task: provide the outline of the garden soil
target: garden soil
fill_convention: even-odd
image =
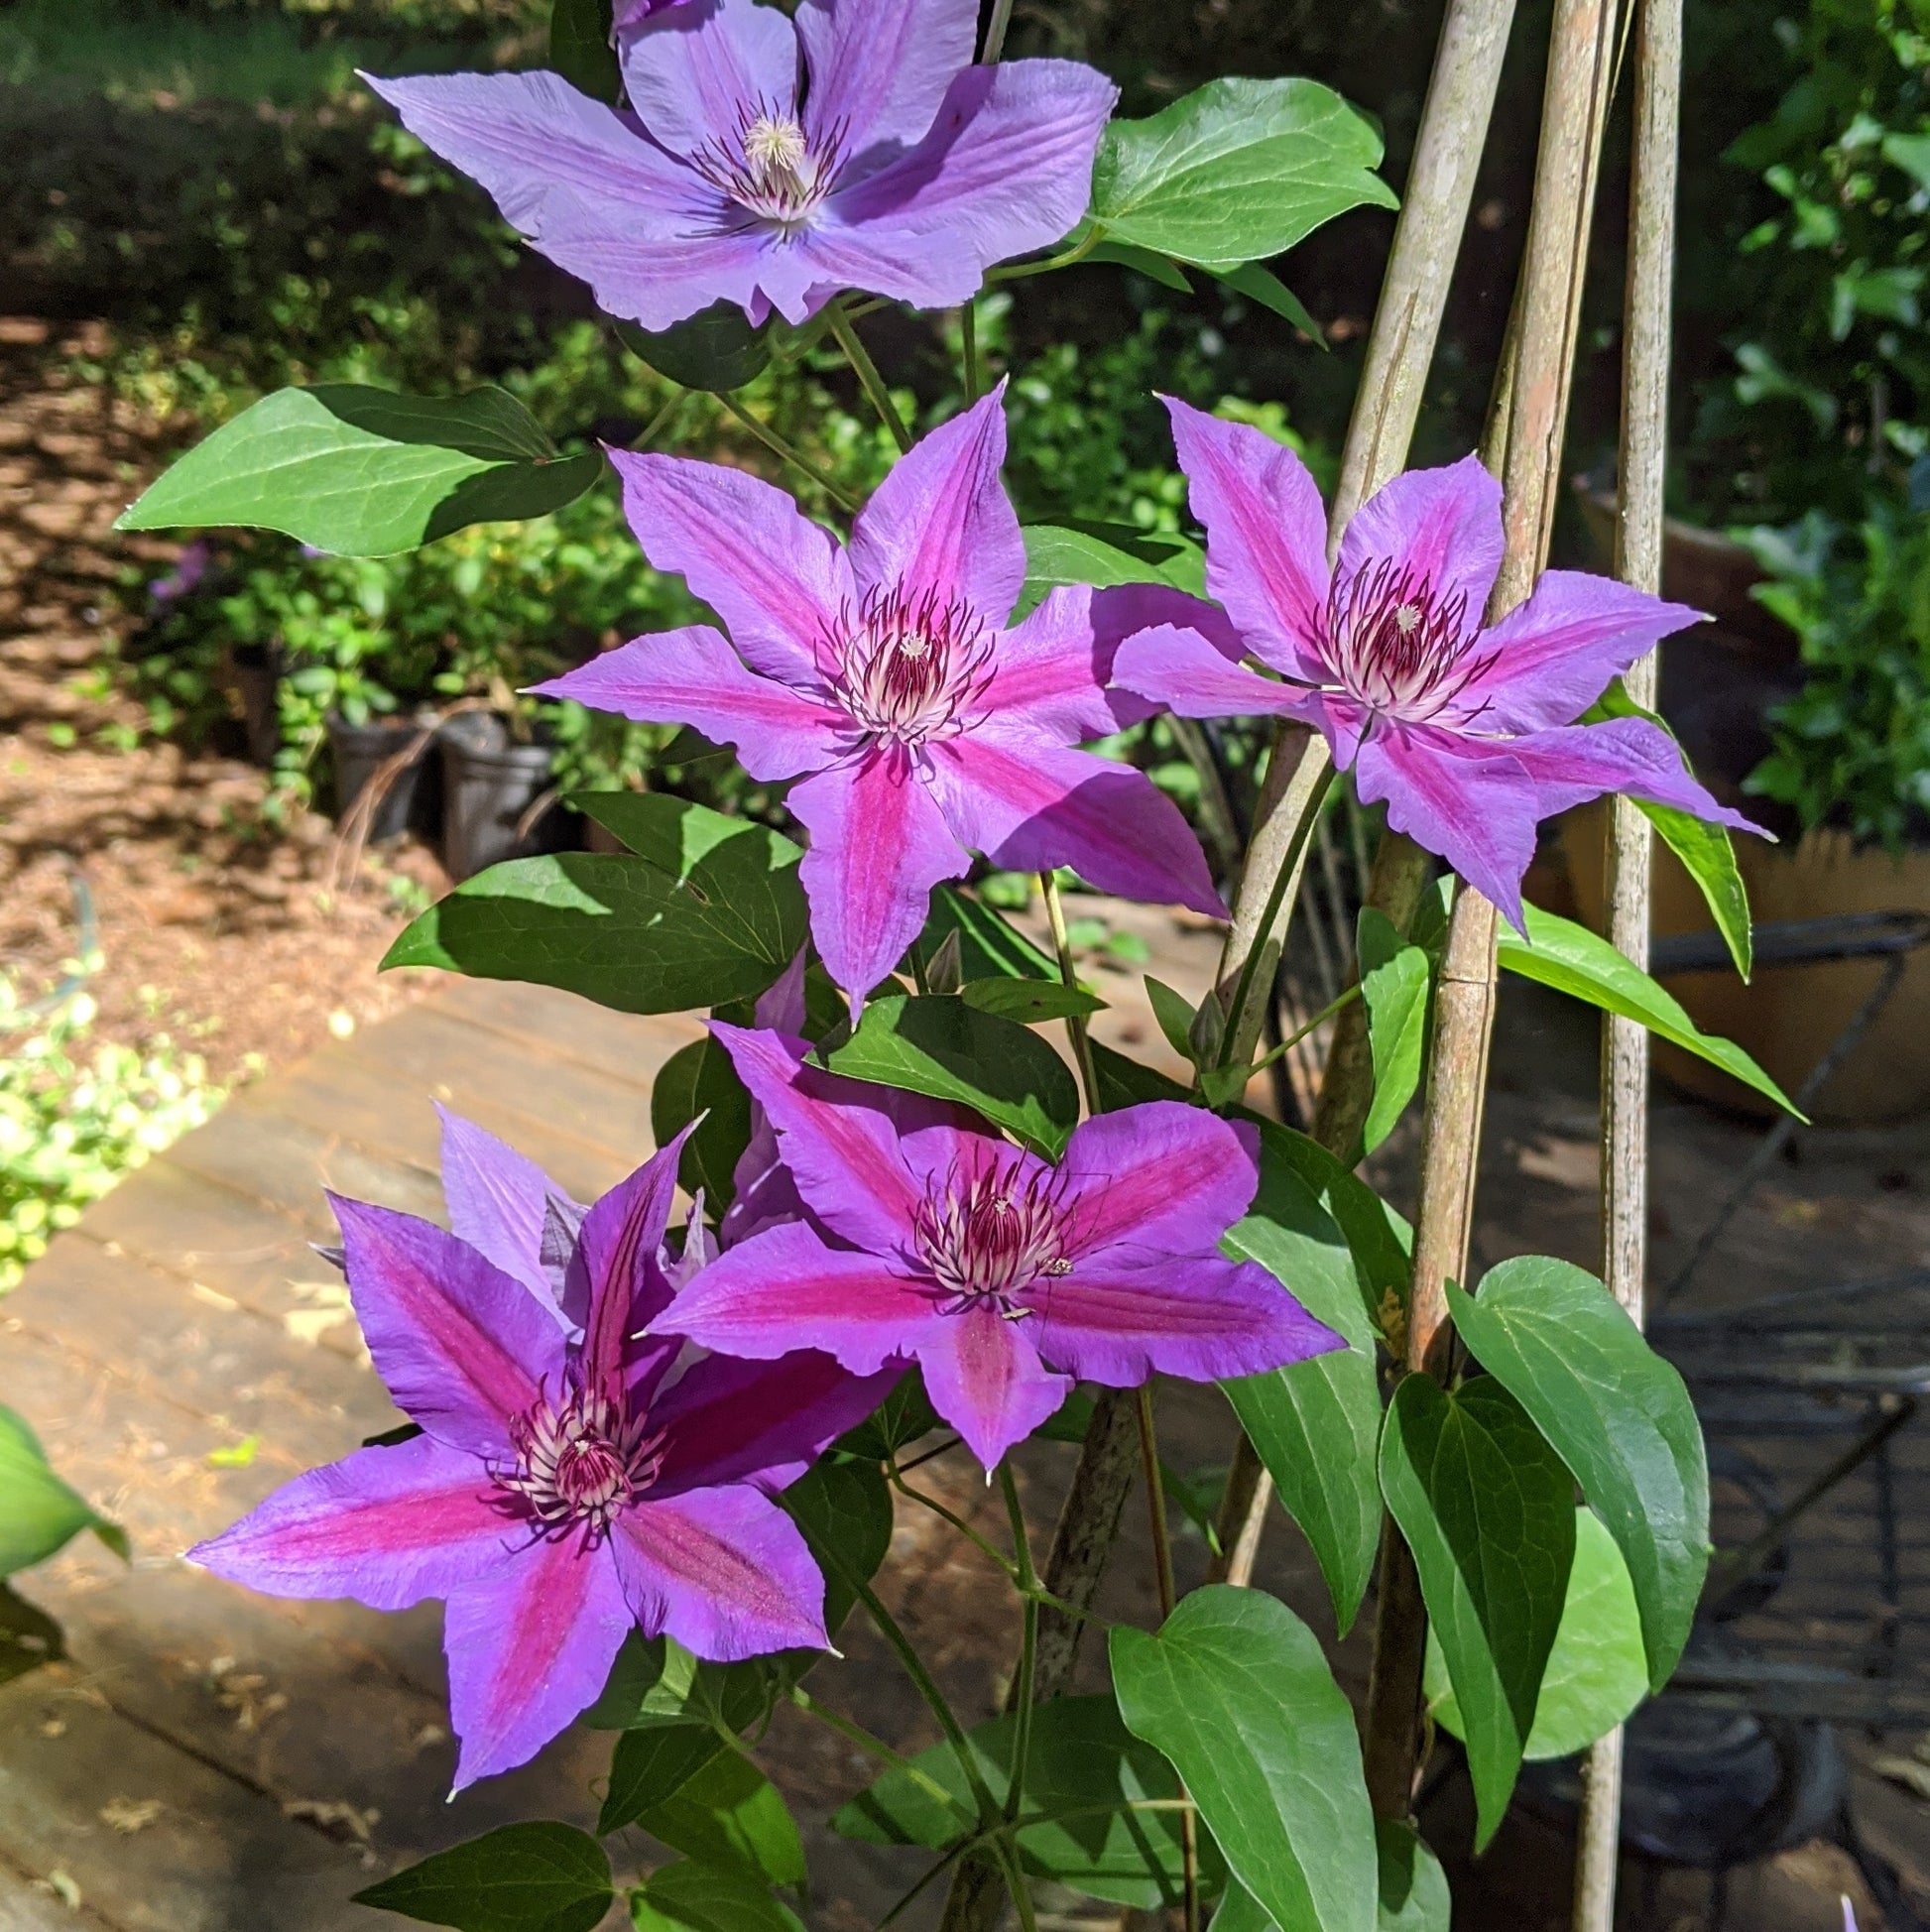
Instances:
[[[168,541],[113,534],[110,526],[181,439],[75,371],[105,348],[97,327],[55,329],[37,318],[0,317],[0,966],[25,1002],[43,997],[70,978],[91,902],[99,963],[86,982],[99,1007],[98,1036],[138,1046],[161,1030],[205,1055],[212,1079],[227,1083],[260,1063],[290,1064],[328,1035],[379,1018],[412,999],[430,975],[377,975],[376,964],[410,908],[447,888],[433,857],[416,846],[363,860],[351,880],[329,890],[340,865],[328,821],[299,809],[280,825],[265,815],[267,773],[238,761],[195,755],[147,733],[145,709],[115,685],[111,665],[148,604],[147,583],[169,570],[178,548]]]

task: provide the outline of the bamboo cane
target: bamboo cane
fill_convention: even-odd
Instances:
[[[1634,59],[1633,135],[1615,570],[1623,581],[1652,594],[1661,590],[1665,452],[1682,40],[1682,0],[1640,0]],[[1644,1027],[1611,1015],[1602,1026],[1602,1186],[1604,1281],[1638,1324],[1642,1321],[1646,1260],[1649,1039]],[[1578,1838],[1573,1922],[1575,1932],[1612,1932],[1616,1892],[1624,1739],[1620,1726],[1593,1747],[1586,1761]],[[1652,840],[1648,821],[1632,803],[1620,797],[1612,800],[1606,858],[1611,940],[1621,952],[1645,969],[1649,952]],[[1652,652],[1625,675],[1634,701],[1652,709],[1658,684],[1658,656]]]
[[[1503,465],[1505,550],[1487,617],[1493,623],[1525,599],[1544,561],[1558,488],[1562,440],[1578,331],[1589,223],[1614,65],[1617,0],[1557,0],[1551,36],[1534,192],[1519,292],[1520,317]],[[1453,907],[1436,996],[1434,1035],[1423,1120],[1419,1201],[1406,1338],[1408,1372],[1442,1374],[1449,1339],[1444,1284],[1466,1276],[1495,993],[1497,915],[1490,901],[1463,886]],[[1378,1817],[1404,1818],[1410,1808],[1417,1756],[1425,1621],[1416,1573],[1402,1538],[1388,1533],[1379,1598],[1364,1751],[1369,1792]]]

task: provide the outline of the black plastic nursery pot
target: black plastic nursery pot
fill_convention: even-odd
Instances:
[[[280,644],[237,646],[229,654],[231,683],[239,702],[247,759],[259,768],[271,767],[280,744],[279,685],[286,666]]]
[[[343,822],[379,769],[389,760],[415,743],[429,721],[417,718],[388,718],[356,726],[335,713],[325,721],[334,772],[336,819]],[[413,762],[395,775],[374,810],[365,834],[366,843],[381,844],[412,830],[430,839],[437,831],[440,797],[432,776],[423,777],[436,749],[432,737]]]
[[[504,720],[490,713],[467,712],[446,719],[440,730],[443,804],[442,859],[450,878],[460,882],[502,860],[564,848],[577,842],[574,816],[553,806],[541,813],[524,836],[521,829],[527,814],[551,786],[551,748],[543,743],[513,743]]]

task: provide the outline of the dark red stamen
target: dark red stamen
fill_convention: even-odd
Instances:
[[[1465,591],[1437,600],[1430,578],[1384,558],[1333,585],[1327,616],[1328,654],[1340,685],[1373,711],[1404,723],[1426,723],[1437,717],[1495,663],[1495,655],[1476,652],[1479,633],[1469,633]]]
[[[941,601],[936,589],[910,596],[895,586],[871,590],[854,613],[848,605],[841,608],[835,632],[820,638],[817,653],[821,674],[861,732],[898,744],[916,744],[956,728],[962,712],[979,699],[990,681],[994,640],[983,620],[959,597]]]

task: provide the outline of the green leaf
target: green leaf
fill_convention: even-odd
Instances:
[[[634,1730],[700,1725],[715,1733],[718,1722],[739,1733],[768,1716],[778,1680],[798,1657],[816,1660],[817,1652],[789,1652],[728,1665],[703,1662],[671,1640],[662,1636],[646,1639],[634,1630],[620,1648],[603,1691],[583,1716],[583,1723],[597,1730]]]
[[[1111,1630],[1110,1655],[1120,1709],[1129,1730],[1156,1746],[1174,1763],[1240,1882],[1284,1932],[1371,1932],[1376,1915],[1373,1822],[1363,1779],[1356,1723],[1312,1633],[1284,1605],[1257,1590],[1212,1584],[1185,1597],[1155,1635],[1122,1625]]]
[[[1446,1876],[1434,1855],[1405,1823],[1378,1819],[1375,1824],[1379,1893],[1377,1932],[1450,1932],[1451,1899]],[[1238,1883],[1229,1886],[1228,1893],[1212,1923],[1212,1932],[1277,1932],[1270,1917]]]
[[[1048,1158],[1057,1155],[1078,1117],[1078,1094],[1072,1073],[1049,1045],[1023,1026],[979,1011],[952,996],[891,997],[870,1001],[855,1034],[823,1058],[832,1072],[966,1105]]]
[[[661,1014],[754,997],[771,984],[804,942],[808,918],[796,874],[799,849],[771,829],[663,794],[583,793],[582,807],[637,850],[635,857],[571,853],[509,861],[475,876],[415,920],[392,944],[383,966],[434,966],[475,976],[529,981],[562,987],[620,1011]]]
[[[639,1813],[635,1822],[660,1841],[705,1865],[737,1868],[769,1884],[799,1884],[805,1877],[804,1857],[797,1829],[780,1792],[754,1763],[734,1750],[719,1751],[667,1797]],[[662,1734],[630,1733],[625,1738],[648,1737]]]
[[[457,1932],[593,1932],[614,1900],[609,1864],[601,1846],[588,1834],[562,1823],[542,1821],[511,1824],[427,1859],[355,1894],[352,1902],[385,1909],[419,1921],[457,1928]]]
[[[533,518],[557,510],[583,494],[603,472],[600,451],[561,458],[533,417],[503,391],[489,387],[445,400],[410,397],[367,386],[338,384],[280,390],[258,402],[180,458],[117,522],[117,530],[230,526],[271,529],[335,554],[378,555],[409,550],[474,523]]]
[[[1538,1691],[1562,1612],[1575,1535],[1572,1479],[1511,1393],[1491,1378],[1476,1378],[1449,1393],[1427,1376],[1410,1373],[1397,1386],[1382,1440],[1381,1476],[1388,1508],[1413,1552],[1428,1615],[1439,1640],[1466,1728],[1469,1767],[1477,1801],[1477,1851],[1488,1844],[1506,1812],[1532,1725]]]
[[[1397,206],[1392,190],[1372,172],[1382,159],[1383,141],[1372,124],[1329,88],[1305,79],[1219,78],[1149,118],[1109,124],[1096,161],[1091,218],[1109,239],[1136,244],[1208,269],[1228,269],[1279,255],[1328,220],[1357,205]]]
[[[1107,1003],[1082,988],[1049,981],[1001,977],[967,980],[958,988],[958,996],[966,1005],[987,1014],[1026,1026],[1102,1011]]]
[[[740,1868],[683,1861],[659,1869],[630,1899],[634,1932],[805,1932],[800,1919],[762,1883]]]
[[[730,1205],[734,1192],[734,1169],[749,1142],[752,1130],[752,1102],[728,1054],[709,1034],[676,1050],[660,1068],[651,1093],[652,1134],[657,1146],[663,1147],[692,1120],[704,1119],[685,1144],[679,1162],[679,1181],[688,1194],[703,1189],[709,1218],[716,1221]]]
[[[1176,1053],[1190,1061],[1195,1057],[1191,1031],[1197,1012],[1192,1003],[1176,990],[1150,975],[1146,975],[1144,984],[1156,1021],[1163,1034]]]
[[[1051,590],[1068,585],[1092,585],[1096,590],[1136,583],[1155,584],[1203,596],[1202,553],[1186,539],[1161,533],[1143,533],[1130,526],[1033,525],[1024,530],[1028,570],[1014,621],[1032,610]]]
[[[623,345],[661,375],[686,389],[721,394],[741,389],[761,375],[771,360],[770,320],[753,326],[738,303],[721,300],[663,331],[650,332],[629,321],[617,320],[614,326]]]
[[[612,0],[551,0],[547,66],[590,97],[614,106],[621,96],[621,73],[612,42]]]
[[[892,1392],[868,1420],[839,1438],[836,1446],[841,1452],[864,1461],[881,1462],[939,1426],[940,1419],[930,1403],[919,1373],[914,1367],[904,1375]]]
[[[130,1553],[124,1530],[97,1512],[51,1469],[36,1435],[26,1421],[12,1410],[0,1405],[0,1579],[35,1565],[54,1555],[81,1530],[92,1529],[102,1542],[127,1561]]]
[[[1577,1510],[1575,1554],[1560,1622],[1544,1674],[1524,1756],[1530,1760],[1562,1758],[1579,1752],[1626,1719],[1648,1692],[1648,1678],[1638,1611],[1628,1568],[1612,1536],[1590,1509]],[[1425,1666],[1425,1694],[1434,1720],[1458,1738],[1465,1732],[1437,1638],[1430,1629]]]
[[[1178,1798],[1179,1781],[1158,1751],[1127,1732],[1110,1697],[1069,1696],[1053,1699],[1035,1709],[1025,1793],[1026,1811],[1079,1813],[1021,1833],[1017,1841],[1026,1871],[1104,1899],[1147,1909],[1180,1901],[1183,1864],[1178,1812],[1130,1809],[1133,1801]],[[865,1843],[943,1848],[969,1828],[974,1804],[951,1747],[940,1743],[911,1759],[916,1771],[951,1797],[947,1805],[905,1768],[891,1768],[832,1816],[831,1829],[843,1837]],[[972,1752],[995,1801],[1003,1802],[1009,1783],[1015,1720],[1003,1715],[967,1734]]]
[[[1702,1033],[1677,1001],[1607,941],[1579,924],[1529,905],[1524,907],[1526,939],[1504,924],[1500,932],[1499,961],[1510,971],[1647,1026],[1652,1032],[1714,1064],[1793,1114],[1805,1119],[1749,1055],[1731,1041]]]
[[[1346,1338],[1346,1349],[1220,1385],[1273,1480],[1282,1506],[1308,1537],[1332,1598],[1339,1632],[1345,1636],[1359,1611],[1375,1561],[1383,1513],[1374,1463],[1382,1416],[1373,1331],[1366,1314],[1354,1259],[1343,1232],[1315,1189],[1288,1159],[1279,1132],[1263,1136],[1260,1186],[1248,1214],[1224,1237],[1227,1250],[1267,1268],[1311,1313]]]
[[[1013,978],[1053,981],[1058,978],[1057,962],[992,906],[948,885],[940,885],[933,894],[930,913],[919,942],[924,958],[933,957],[946,938],[955,931],[959,938],[962,975],[968,981],[1002,975]]]
[[[46,1663],[65,1657],[64,1639],[60,1625],[40,1608],[21,1597],[4,1583],[0,1583],[0,1686]]]
[[[1195,1098],[1191,1089],[1094,1039],[1090,1045],[1103,1108],[1108,1112],[1152,1100],[1170,1100],[1189,1105]]]
[[[624,1731],[616,1743],[608,1785],[596,1826],[598,1836],[606,1836],[638,1820],[646,1812],[667,1800],[726,1749],[722,1736],[708,1724],[677,1724]]]
[[[867,1461],[841,1462],[823,1457],[779,1499],[797,1524],[826,1578],[825,1624],[834,1635],[856,1601],[852,1578],[869,1583],[882,1565],[890,1548],[895,1518],[890,1491],[879,1464]]]
[[[1108,263],[1129,268],[1177,293],[1190,294],[1192,285],[1182,270],[1166,256],[1155,251],[1118,242],[1098,242],[1087,251],[1087,259],[1094,262]]]
[[[1752,967],[1752,930],[1747,893],[1728,828],[1701,819],[1685,811],[1642,800],[1632,800],[1699,887],[1743,980],[1749,982]],[[1618,677],[1584,717],[1584,721],[1630,716],[1641,717],[1673,737],[1672,729],[1659,714],[1636,703],[1628,692],[1624,680]]]
[[[1558,1260],[1529,1256],[1503,1263],[1485,1275],[1474,1298],[1450,1285],[1449,1300],[1456,1327],[1485,1369],[1513,1393],[1564,1461],[1626,1559],[1641,1615],[1650,1685],[1659,1690],[1671,1674],[1687,1640],[1708,1563],[1708,1472],[1700,1425],[1680,1374],[1650,1347],[1632,1321],[1595,1275]]]
[[[1363,1147],[1370,1152],[1387,1139],[1421,1083],[1429,1007],[1431,962],[1419,946],[1405,944],[1385,963],[1366,973],[1360,985],[1369,1013],[1369,1032],[1375,1082],[1373,1098],[1363,1131]]]
[[[1328,346],[1323,328],[1285,285],[1262,264],[1255,262],[1230,270],[1213,271],[1224,286],[1267,308],[1307,335],[1313,343],[1324,351]]]

